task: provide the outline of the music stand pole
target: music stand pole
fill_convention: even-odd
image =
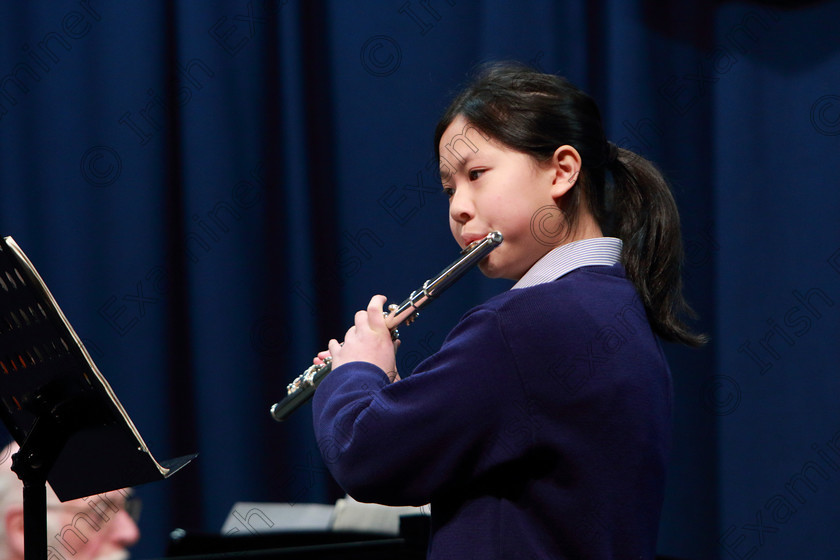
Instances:
[[[46,526],[47,504],[47,495],[46,490],[47,476],[54,461],[49,458],[52,454],[43,454],[32,444],[32,440],[37,438],[37,434],[45,433],[37,429],[37,421],[36,427],[19,451],[12,456],[12,464],[11,469],[16,473],[23,483],[24,546],[24,560],[47,560],[47,531]]]
[[[38,482],[24,481],[23,495],[24,505],[24,560],[46,560],[47,555],[46,516],[47,512],[46,503],[46,485],[45,481]]]

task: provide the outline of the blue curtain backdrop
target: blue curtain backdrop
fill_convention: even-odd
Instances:
[[[0,234],[13,236],[33,260],[158,459],[199,452],[198,460],[171,479],[137,489],[145,502],[137,558],[160,556],[172,528],[217,532],[234,501],[332,502],[341,495],[318,456],[307,407],[282,425],[271,421],[267,410],[330,337],[339,337],[374,292],[399,300],[455,257],[431,146],[432,127],[453,92],[475,64],[492,59],[517,59],[570,78],[599,100],[611,140],[656,160],[672,180],[684,222],[687,293],[713,343],[700,351],[667,346],[676,385],[676,437],[660,541],[661,553],[689,559],[840,558],[840,419],[838,415],[840,312],[840,59],[837,34],[840,2],[796,3],[592,1],[371,0],[363,2],[268,0],[106,2],[102,0],[3,2],[0,6]],[[403,333],[398,365],[405,372],[436,348],[462,312],[508,285],[470,274]]]

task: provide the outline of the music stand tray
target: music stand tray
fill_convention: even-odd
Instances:
[[[186,456],[162,463],[155,460],[138,431],[31,262],[11,237],[5,237],[0,244],[0,418],[22,449],[13,457],[13,469],[24,483],[24,522],[26,558],[46,558],[45,490],[47,480],[60,500],[65,501],[167,478],[186,465],[195,455]]]

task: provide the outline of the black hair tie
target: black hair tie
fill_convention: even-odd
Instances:
[[[607,147],[606,166],[610,167],[617,161],[618,157],[618,147],[613,143],[607,140]]]

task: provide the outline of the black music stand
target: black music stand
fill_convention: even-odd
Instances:
[[[0,417],[21,448],[13,457],[12,469],[23,482],[25,560],[47,560],[46,512],[46,482],[62,502],[167,478],[195,457],[191,455],[160,463],[154,459],[136,428],[32,264],[11,237],[5,237],[0,244]]]

